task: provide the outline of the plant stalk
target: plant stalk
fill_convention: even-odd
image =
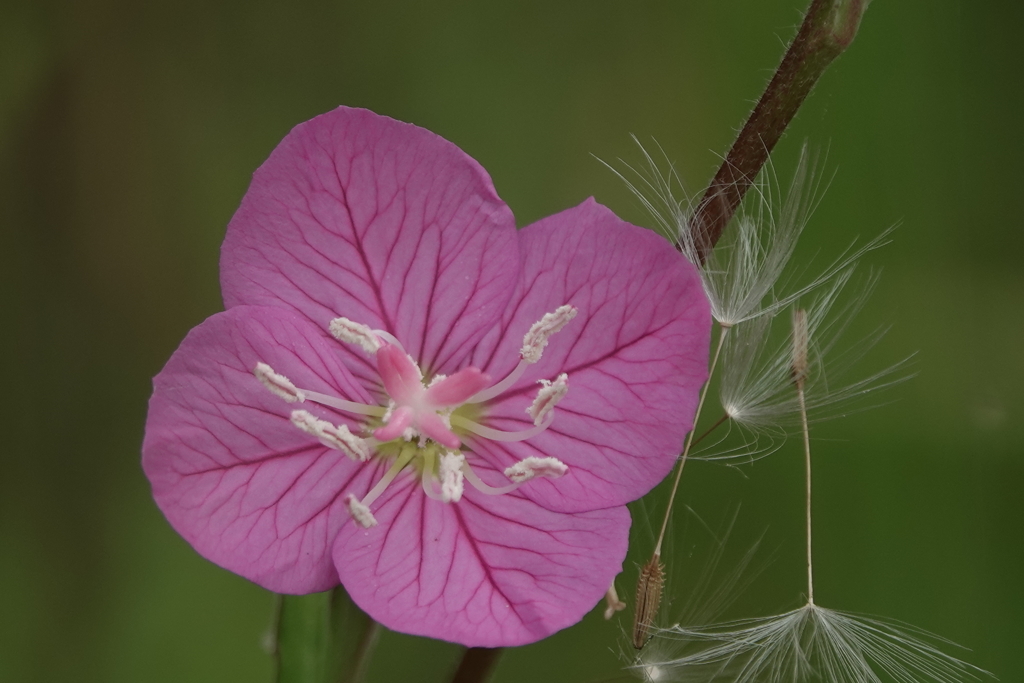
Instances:
[[[675,497],[680,483],[682,472],[692,444],[696,425],[700,417],[701,413],[711,381],[712,376],[716,368],[722,348],[730,327],[720,326],[719,338],[710,364],[708,378],[702,389],[694,419],[694,427],[690,431],[677,468],[676,474],[670,494],[665,514],[657,540],[653,556],[657,559],[661,554],[662,546]]]
[[[808,597],[808,604],[813,604],[814,600],[813,589],[812,534],[812,523],[811,500],[812,490],[811,459],[808,422],[803,382],[799,381],[797,385],[798,396],[802,421],[803,436],[805,456],[806,488],[806,542]]]
[[[488,648],[472,647],[466,649],[462,659],[452,678],[452,683],[484,683],[489,680],[503,651],[503,648]]]
[[[690,226],[699,259],[703,263],[708,256],[777,143],[818,80],[830,65],[854,40],[869,0],[813,0],[796,35],[763,94],[734,142],[721,166],[701,198]]]
[[[372,653],[380,632],[380,626],[354,604],[341,586],[330,591],[299,596],[278,596],[276,604],[276,636],[273,647],[277,668],[276,683],[359,683],[364,679]]]

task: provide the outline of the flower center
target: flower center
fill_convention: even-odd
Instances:
[[[419,436],[421,448],[425,445],[424,439],[429,438],[450,449],[459,449],[460,439],[451,429],[449,417],[451,411],[463,404],[491,383],[490,377],[474,367],[464,368],[450,377],[438,376],[428,386],[424,385],[422,373],[411,357],[395,345],[385,344],[376,353],[379,372],[386,391],[392,400],[384,417],[385,425],[372,433],[382,443],[401,437],[408,441]]]
[[[463,368],[450,376],[438,375],[426,382],[418,365],[393,335],[341,317],[330,322],[329,330],[340,341],[360,346],[367,353],[374,356],[388,401],[386,406],[363,404],[300,388],[265,364],[259,362],[253,372],[268,390],[289,403],[314,402],[366,418],[364,437],[354,434],[344,425],[336,425],[301,409],[291,412],[291,423],[327,446],[363,463],[374,457],[390,460],[392,465],[361,500],[349,493],[344,500],[354,520],[366,529],[377,524],[370,507],[403,470],[414,469],[428,498],[450,503],[460,501],[466,480],[480,492],[493,495],[506,493],[537,476],[556,478],[565,474],[568,466],[553,457],[527,457],[503,471],[510,484],[495,488],[482,481],[467,461],[458,433],[471,433],[480,438],[509,442],[526,440],[548,428],[554,420],[554,407],[568,392],[567,374],[561,374],[553,380],[540,380],[541,388],[527,412],[534,424],[532,428],[516,432],[493,429],[474,420],[482,412],[477,406],[505,392],[522,376],[527,366],[539,361],[551,335],[562,329],[576,314],[576,308],[565,304],[536,322],[524,336],[518,365],[508,376],[496,383],[476,367]]]

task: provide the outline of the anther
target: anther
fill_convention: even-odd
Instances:
[[[375,354],[379,350],[381,343],[376,334],[366,325],[352,321],[344,317],[340,317],[330,321],[329,330],[336,339],[343,342],[358,345],[371,355]]]
[[[342,452],[354,460],[364,462],[370,458],[371,452],[369,445],[365,440],[353,435],[345,425],[336,426],[326,421],[320,420],[306,410],[296,410],[291,413],[291,420],[294,425],[303,431],[317,437],[323,444]]]
[[[533,420],[535,425],[540,425],[546,416],[553,410],[555,406],[566,394],[568,390],[567,379],[567,374],[561,373],[554,381],[550,381],[542,379],[538,381],[542,386],[532,404],[526,411]]]
[[[567,471],[569,467],[554,457],[541,457],[531,456],[505,469],[504,475],[513,482],[519,484],[540,476],[551,478],[557,478],[563,476]]]
[[[577,308],[567,304],[561,306],[552,312],[546,313],[538,322],[534,323],[524,337],[521,353],[521,358],[528,363],[535,363],[540,360],[543,351],[552,335],[566,326],[577,314]]]
[[[514,369],[503,379],[490,387],[479,392],[467,400],[470,403],[480,403],[496,397],[512,387],[524,373],[527,366],[540,360],[543,351],[552,335],[560,330],[577,315],[577,309],[570,305],[566,304],[551,312],[544,315],[541,320],[533,324],[524,337],[523,344],[520,353],[521,359]]]
[[[377,525],[377,521],[368,507],[362,503],[352,494],[348,494],[345,499],[345,503],[348,508],[350,514],[355,521],[357,523],[364,528],[369,528]]]
[[[256,365],[253,371],[254,374],[267,389],[277,396],[288,402],[301,402],[305,400],[305,394],[300,390],[287,378],[282,375],[278,374],[268,365],[261,362]]]
[[[466,459],[461,453],[449,452],[440,456],[439,475],[441,482],[441,493],[443,502],[457,502],[461,499],[464,489],[464,475],[462,469]]]

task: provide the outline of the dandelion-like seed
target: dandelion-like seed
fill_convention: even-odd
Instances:
[[[655,639],[689,645],[689,651],[682,657],[655,658],[655,650],[634,668],[654,670],[660,678],[647,680],[682,681],[711,680],[724,675],[736,683],[777,683],[814,680],[835,683],[880,683],[884,680],[911,683],[926,681],[949,683],[978,680],[992,675],[941,651],[937,644],[953,645],[948,641],[906,624],[829,609],[809,603],[797,609],[775,616],[724,623],[712,628],[689,629],[677,626],[659,631]]]
[[[660,681],[705,681],[724,674],[723,662],[711,662],[706,666],[673,667],[671,662],[696,651],[694,644],[667,634],[664,623],[671,623],[669,615],[673,612],[672,620],[678,620],[673,628],[679,628],[679,623],[696,624],[713,623],[739,596],[759,574],[759,569],[752,566],[754,559],[759,554],[760,538],[755,542],[726,571],[718,572],[739,513],[738,508],[723,528],[714,531],[701,521],[701,525],[712,535],[713,545],[701,560],[695,561],[692,552],[680,578],[678,572],[671,577],[665,575],[663,566],[658,566],[659,576],[658,589],[667,595],[672,593],[672,579],[683,579],[688,595],[685,599],[668,607],[663,603],[657,613],[651,613],[643,629],[645,640],[639,649],[634,641],[631,649],[621,651],[628,673],[648,683]],[[643,583],[650,564],[641,568]],[[634,628],[631,640],[640,631]],[[638,606],[641,599],[638,591]]]
[[[659,659],[651,654],[635,667],[656,671],[659,678],[646,680],[681,681],[708,681],[727,674],[734,683],[820,681],[843,683],[880,683],[885,680],[909,683],[932,681],[939,683],[957,683],[980,680],[990,674],[940,650],[936,644],[953,645],[947,640],[904,624],[806,603],[803,607],[777,615],[728,623],[707,629],[688,629],[678,626],[657,632],[655,639],[689,644],[689,652],[683,656]]]
[[[651,629],[660,606],[664,582],[664,568],[660,560],[660,552],[647,562],[641,569],[637,586],[633,633],[633,645],[638,650],[642,649],[647,643],[650,637]]]
[[[886,679],[902,683],[960,683],[992,676],[987,672],[941,651],[937,645],[952,643],[910,625],[824,608],[814,602],[811,508],[812,492],[811,457],[806,392],[816,316],[813,311],[798,309],[793,314],[791,343],[787,359],[790,386],[794,388],[802,428],[806,478],[807,602],[798,609],[765,618],[740,620],[707,627],[687,628],[679,625],[655,631],[652,642],[675,643],[680,655],[661,658],[653,647],[641,654],[633,668],[646,681],[674,680],[679,681],[716,680],[727,677],[736,683],[784,683],[816,680],[837,683],[880,683]]]
[[[779,283],[793,254],[798,239],[821,195],[806,144],[802,149],[790,187],[781,203],[778,179],[772,170],[754,189],[754,211],[738,216],[731,231],[706,260],[693,232],[694,208],[690,199],[676,200],[675,188],[681,184],[673,166],[663,174],[652,156],[641,147],[647,168],[627,167],[639,181],[619,175],[652,215],[657,226],[698,269],[720,333],[708,371],[712,376],[720,360],[724,367],[719,394],[725,414],[711,429],[727,421],[759,435],[781,432],[797,420],[803,427],[807,475],[808,612],[820,627],[807,632],[837,635],[838,643],[857,643],[857,633],[844,635],[843,624],[865,624],[854,617],[818,608],[813,601],[811,550],[809,412],[820,419],[824,410],[908,379],[897,374],[909,359],[846,385],[836,383],[885,332],[882,328],[842,354],[832,351],[878,279],[872,276],[860,295],[831,315],[859,260],[867,252],[887,243],[888,230],[856,249],[853,244],[807,283],[780,296]],[[662,633],[653,624],[661,601],[664,576],[661,548],[684,466],[694,442],[692,431],[681,454],[654,553],[640,571],[631,644],[637,649],[635,670],[645,680],[706,680],[734,672],[738,680],[758,680],[767,671],[770,676],[778,660],[764,654],[781,648],[759,644],[740,625],[736,634],[711,630],[700,648],[686,648],[691,654],[666,659],[661,656]],[[815,291],[812,305],[793,314],[793,327],[784,344],[776,348],[768,344],[771,324],[780,311]],[[703,459],[756,458],[776,450],[756,443]],[[849,660],[849,649],[824,645],[813,651],[830,652],[823,669],[839,681],[837,662]],[[931,652],[909,637],[910,652]],[[913,659],[901,670],[913,672],[929,671],[928,666],[915,669]],[[709,385],[705,385],[696,413],[699,419]],[[701,642],[700,632],[674,633]],[[813,669],[802,655],[792,655],[809,671]],[[871,670],[869,665],[853,663],[848,670]],[[884,643],[898,640],[878,641],[876,652],[885,652]],[[829,374],[825,374],[823,359],[829,355]],[[768,619],[768,631],[779,624]],[[802,624],[800,620],[787,619],[785,623]],[[902,661],[898,652],[892,661]]]
[[[828,286],[820,290],[804,313],[800,330],[794,329],[781,344],[772,347],[769,338],[774,316],[763,316],[737,327],[724,347],[719,397],[724,412],[731,421],[757,434],[776,433],[800,419],[799,397],[792,391],[795,378],[794,353],[799,342],[805,353],[799,373],[805,385],[804,396],[811,421],[825,419],[835,414],[839,405],[849,406],[867,395],[907,380],[911,375],[901,373],[910,360],[910,356],[882,370],[848,383],[841,382],[855,367],[862,358],[888,331],[882,327],[842,351],[837,348],[840,339],[873,290],[878,278],[872,274],[859,292],[846,303],[836,307],[855,270],[855,263],[837,274]]]
[[[827,283],[866,253],[886,243],[888,230],[859,248],[849,247],[807,283],[783,295],[778,294],[778,285],[794,252],[799,237],[824,193],[808,145],[803,146],[788,191],[782,200],[781,183],[770,164],[763,180],[752,186],[752,207],[737,215],[731,230],[727,232],[706,261],[700,258],[701,251],[691,228],[694,219],[695,203],[683,190],[681,200],[675,194],[682,185],[673,165],[664,173],[654,158],[638,141],[645,165],[639,168],[624,164],[636,182],[609,165],[651,215],[659,232],[675,243],[678,249],[700,270],[703,286],[711,304],[713,318],[725,328],[764,316],[774,315],[809,293]]]
[[[691,203],[675,200],[672,187],[680,182],[671,165],[669,174],[662,174],[651,156],[640,146],[648,166],[646,172],[628,167],[640,180],[640,187],[617,173],[651,213],[658,227],[697,268],[714,317],[719,322],[719,337],[709,366],[709,379],[714,372],[724,344],[733,326],[771,313],[833,275],[836,264],[816,281],[787,298],[762,307],[762,302],[775,285],[793,252],[798,237],[815,202],[816,191],[807,192],[806,183],[810,175],[807,148],[803,148],[789,195],[776,216],[771,198],[774,176],[764,185],[757,219],[742,216],[734,233],[736,242],[720,246],[707,263],[703,262],[690,225],[692,217]],[[693,444],[692,431],[682,451],[655,549],[638,582],[633,639],[635,648],[641,649],[648,640],[648,617],[657,612],[661,596],[660,583],[651,580],[660,577],[661,548],[684,466]],[[705,384],[698,404],[695,422],[699,419],[709,385]]]

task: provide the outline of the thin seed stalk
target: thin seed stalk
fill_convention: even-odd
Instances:
[[[696,445],[701,442],[729,419],[729,413],[723,413],[720,418],[704,431],[699,437],[695,438],[691,447]]]
[[[720,334],[710,366],[708,378],[703,387],[695,414],[692,428],[688,435],[678,466],[658,538],[652,557],[641,570],[637,585],[636,602],[634,613],[633,644],[636,649],[642,649],[649,639],[651,626],[660,606],[664,581],[664,568],[661,562],[662,545],[685,463],[693,442],[695,431],[720,354],[730,327],[720,325]]]
[[[809,335],[806,309],[795,309],[793,315],[793,351],[791,372],[797,392],[801,418],[805,458],[806,516],[806,544],[807,562],[808,604],[813,605],[812,521],[812,481],[809,430],[805,396],[805,386],[809,364],[808,359]]]
[[[812,541],[811,488],[811,466],[809,430],[803,385],[802,380],[797,383],[797,389],[802,421],[805,458],[806,484],[806,543],[807,565],[808,599],[808,605],[814,604],[813,585]]]
[[[696,426],[699,420],[701,413],[711,381],[712,376],[715,370],[727,335],[731,327],[719,325],[720,334],[710,366],[708,378],[702,390],[693,423],[694,427],[689,433],[678,466],[665,513],[653,555],[652,559],[660,558],[662,546],[673,504],[680,482],[682,472],[692,444]]]

